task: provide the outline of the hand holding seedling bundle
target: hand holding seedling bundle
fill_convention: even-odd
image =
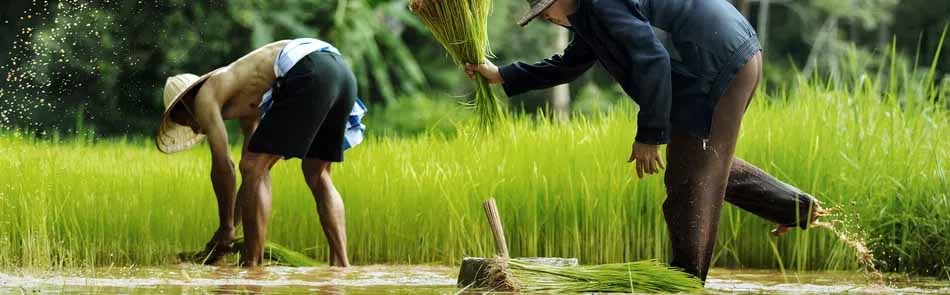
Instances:
[[[422,21],[453,58],[454,62],[460,65],[485,63],[488,50],[487,25],[488,14],[491,8],[491,0],[412,0],[409,7]],[[474,96],[474,107],[482,126],[491,126],[506,117],[501,103],[491,90],[489,82],[496,83],[500,82],[500,76],[490,77],[476,75],[477,84]]]
[[[485,62],[480,64],[476,64],[466,63],[465,68],[466,73],[471,80],[476,80],[479,74],[486,79],[487,79],[490,84],[500,84],[504,82],[499,70],[497,66],[491,62],[486,60]]]

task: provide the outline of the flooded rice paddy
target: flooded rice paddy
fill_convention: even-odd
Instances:
[[[165,294],[232,294],[236,293],[255,294],[327,293],[332,294],[452,294],[461,291],[454,286],[457,268],[444,266],[359,266],[348,269],[273,267],[257,270],[248,270],[230,267],[217,267],[183,264],[164,268],[103,268],[48,271],[30,270],[0,271],[0,293],[25,294],[36,293]],[[943,294],[950,293],[950,281],[942,281],[929,278],[917,278],[900,275],[887,275],[885,284],[874,283],[858,272],[836,272],[782,273],[770,270],[746,270],[714,269],[706,286],[708,294],[751,293],[821,294],[836,293],[863,294]]]

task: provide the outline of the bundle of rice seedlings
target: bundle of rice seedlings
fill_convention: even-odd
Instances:
[[[487,34],[488,18],[491,8],[491,0],[412,0],[409,5],[411,11],[418,16],[440,44],[446,49],[456,64],[462,65],[466,63],[477,64],[482,63],[488,54],[488,39]],[[506,118],[503,104],[492,91],[488,82],[485,78],[477,74],[477,81],[474,96],[474,108],[481,124],[489,127]]]
[[[264,249],[264,258],[275,264],[279,265],[297,267],[312,267],[322,265],[319,262],[301,253],[294,251],[275,243],[269,242],[265,242]]]
[[[321,263],[301,253],[289,249],[279,244],[267,241],[264,245],[264,257],[269,263],[277,265],[296,267],[312,267],[322,265]],[[178,254],[182,260],[202,264],[209,258],[211,253],[204,251],[196,251],[192,252],[185,252]],[[243,238],[237,238],[231,246],[232,253],[238,253],[244,248],[245,244]]]
[[[492,281],[491,287],[496,291],[519,292],[582,293],[622,292],[637,293],[675,293],[696,291],[702,289],[703,283],[694,277],[653,260],[624,263],[584,266],[552,266],[510,259],[499,258],[492,264],[489,276]]]

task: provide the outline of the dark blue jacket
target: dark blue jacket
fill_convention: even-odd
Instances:
[[[598,61],[634,100],[639,105],[637,142],[649,144],[664,144],[669,142],[672,128],[680,129],[700,138],[708,138],[714,109],[719,97],[745,62],[760,50],[754,31],[741,14],[725,0],[578,0],[577,11],[569,17],[574,38],[561,55],[556,55],[534,64],[519,62],[500,68],[506,92],[510,97],[531,90],[547,88],[572,81]]]

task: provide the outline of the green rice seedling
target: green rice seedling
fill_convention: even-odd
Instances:
[[[311,267],[325,265],[303,254],[267,240],[264,245],[264,258],[273,264],[280,265],[298,267]],[[208,257],[202,255],[200,251],[193,251],[180,253],[179,257],[188,262],[203,264]],[[244,238],[239,238],[232,243],[232,247],[236,253],[243,249],[245,245]]]
[[[265,242],[264,253],[265,259],[277,264],[282,265],[298,267],[309,267],[325,265],[313,259],[306,255],[287,248],[276,243],[271,242]],[[243,248],[244,243],[243,239],[234,244],[239,248]]]
[[[456,64],[462,65],[466,63],[477,64],[484,62],[489,50],[487,32],[488,18],[491,8],[491,0],[414,0],[409,3],[410,10],[419,17],[438,42],[442,44]],[[506,118],[505,106],[492,91],[488,81],[478,73],[473,104],[481,125],[489,127]]]
[[[488,195],[497,199],[513,257],[572,257],[594,264],[669,258],[669,239],[662,212],[665,193],[661,176],[638,180],[626,160],[636,127],[636,107],[627,103],[616,106],[602,117],[578,118],[569,124],[555,124],[543,119],[515,118],[486,137],[473,122],[461,123],[454,135],[426,134],[410,137],[368,137],[365,143],[347,153],[345,162],[334,166],[333,179],[345,202],[349,252],[353,264],[457,264],[460,257],[487,257],[494,254],[494,243],[487,228],[472,225],[485,222],[481,203]],[[847,222],[863,234],[880,270],[950,276],[950,173],[950,114],[944,104],[910,92],[897,103],[880,90],[889,80],[870,77],[860,83],[835,85],[806,81],[782,88],[758,92],[745,116],[736,155],[852,216]],[[214,193],[208,175],[211,165],[206,145],[170,157],[155,150],[149,139],[40,140],[20,134],[0,132],[0,268],[123,265],[158,265],[177,262],[174,253],[203,246],[218,228]],[[854,251],[826,229],[796,230],[778,239],[767,236],[773,225],[727,204],[723,208],[713,262],[716,267],[783,268],[790,273],[803,270],[861,270]],[[301,177],[299,159],[279,162],[272,171],[273,215],[267,239],[324,262],[329,254],[311,192]],[[923,78],[897,81],[901,83],[925,83]],[[240,156],[240,146],[234,146],[234,160]]]
[[[703,285],[701,281],[681,271],[669,267],[655,260],[646,260],[634,262],[583,266],[552,266],[523,261],[498,258],[492,266],[489,274],[499,283],[494,290],[505,291],[567,293],[593,293],[614,292],[637,293],[678,293],[695,291],[701,289]]]

